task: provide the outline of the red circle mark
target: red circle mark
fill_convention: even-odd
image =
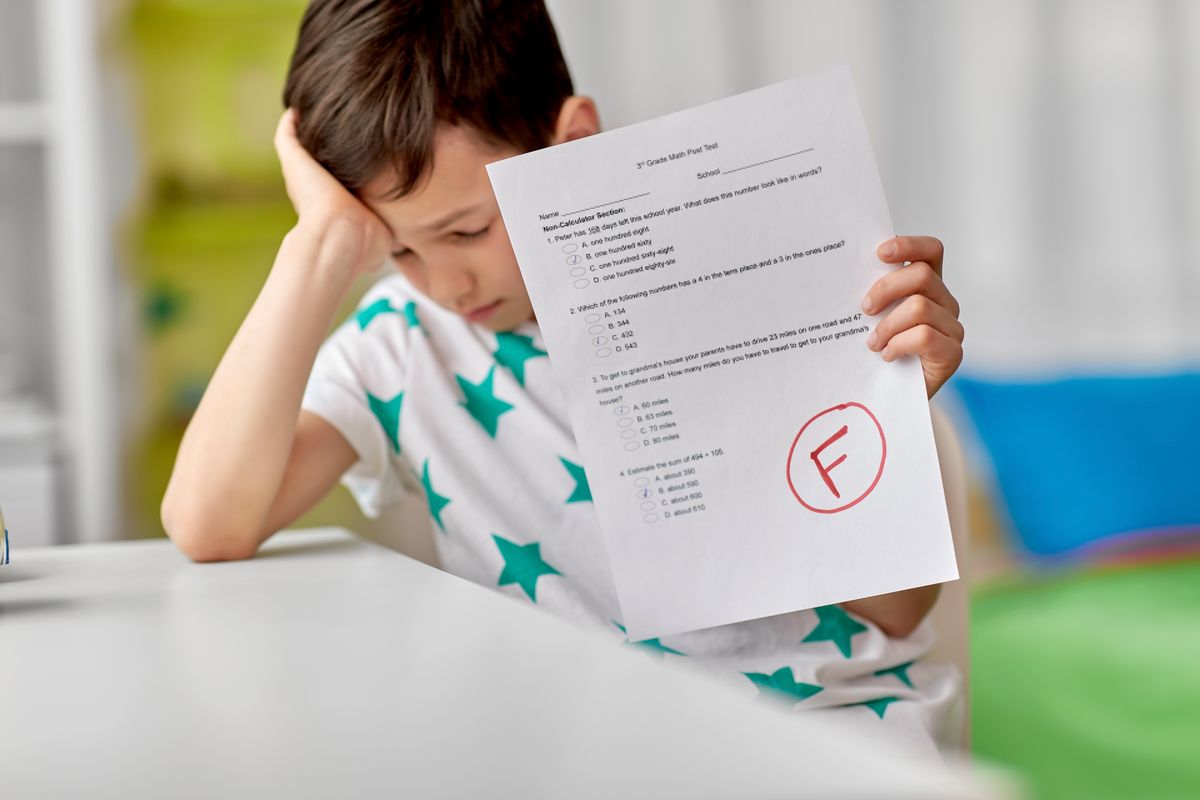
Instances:
[[[847,402],[822,411],[808,420],[796,435],[789,450],[786,466],[786,476],[789,488],[798,502],[806,508],[816,513],[831,514],[840,512],[850,508],[865,499],[875,488],[881,478],[887,455],[887,447],[886,436],[877,418],[865,405],[855,402]],[[831,509],[816,508],[805,501],[800,495],[793,484],[791,476],[791,466],[796,447],[804,433],[813,422],[828,413],[844,410],[851,407],[859,408],[868,415],[878,431],[882,447],[882,452],[878,471],[871,485],[855,499],[841,506]]]

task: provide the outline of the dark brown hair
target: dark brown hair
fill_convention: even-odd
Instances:
[[[303,16],[283,95],[284,105],[298,109],[298,137],[302,145],[347,188],[356,193],[388,168],[395,174],[391,197],[399,197],[413,190],[432,161],[434,134],[439,124],[466,124],[494,145],[511,145],[525,152],[549,145],[561,103],[573,94],[572,82],[544,3],[540,0],[313,0]]]

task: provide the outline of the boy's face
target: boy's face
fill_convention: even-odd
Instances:
[[[398,268],[416,288],[442,306],[464,316],[469,321],[495,331],[509,331],[534,318],[532,307],[484,165],[518,153],[514,150],[496,149],[468,128],[445,126],[436,135],[432,167],[413,192],[395,200],[379,199],[389,186],[389,175],[380,175],[362,192],[365,203],[388,225],[394,237],[393,258]]]

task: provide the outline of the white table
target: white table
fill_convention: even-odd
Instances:
[[[29,797],[210,798],[407,797],[417,798],[766,797],[994,797],[963,774],[909,761],[881,745],[846,740],[839,728],[747,699],[711,679],[657,664],[650,656],[335,529],[277,534],[249,561],[194,565],[163,540],[13,551],[12,565],[0,568],[0,794],[5,800]]]

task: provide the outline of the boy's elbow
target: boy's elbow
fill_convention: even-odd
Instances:
[[[890,638],[905,639],[913,633],[931,610],[940,592],[940,585],[935,584],[841,603],[843,608],[873,623]]]
[[[911,614],[905,617],[893,620],[889,620],[878,624],[878,626],[889,638],[898,639],[906,639],[915,632],[921,622],[924,618],[924,615],[918,616]]]
[[[258,546],[256,538],[250,535],[240,535],[228,527],[195,512],[185,512],[172,502],[169,493],[164,499],[160,509],[161,522],[167,535],[180,551],[191,560],[198,563],[248,559],[256,553]]]
[[[257,547],[249,546],[239,542],[215,542],[204,540],[182,540],[176,542],[177,547],[191,560],[196,563],[206,563],[249,559],[254,556],[257,551]]]
[[[879,613],[870,613],[849,604],[842,604],[848,609],[870,621],[891,639],[906,639],[915,632],[926,615],[914,609],[905,609],[897,611],[886,611]]]

